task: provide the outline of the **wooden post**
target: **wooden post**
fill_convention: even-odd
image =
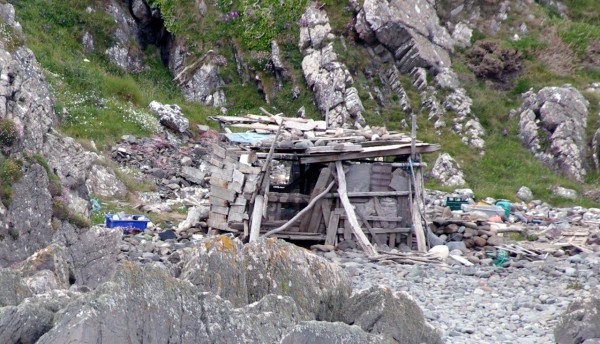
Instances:
[[[369,257],[377,255],[377,251],[371,244],[358,223],[354,209],[348,198],[345,176],[341,161],[336,161],[335,165],[336,167],[338,179],[338,189],[339,197],[345,210],[349,222],[354,235],[356,236],[358,242],[361,247]]]
[[[421,174],[416,174],[414,169],[411,164],[411,172],[413,184],[414,197],[411,206],[412,211],[411,214],[413,225],[414,232],[417,240],[417,248],[419,252],[427,252],[427,244],[425,236],[425,231],[423,227],[422,216],[421,209],[423,209],[423,182]]]
[[[254,205],[251,220],[251,224],[249,242],[255,242],[259,237],[262,219],[264,196],[261,194],[257,194],[254,201]]]
[[[257,187],[256,192],[253,196],[253,210],[251,220],[249,243],[250,242],[256,241],[259,237],[262,218],[265,212],[268,199],[266,196],[268,192],[269,184],[269,166],[273,157],[274,150],[283,125],[283,121],[280,116],[275,116],[275,120],[279,125],[278,130],[271,145],[266,161],[262,168],[262,174],[259,178],[259,182]]]

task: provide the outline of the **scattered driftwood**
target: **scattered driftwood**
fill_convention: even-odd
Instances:
[[[389,261],[400,264],[414,264],[418,265],[431,264],[439,264],[443,263],[443,259],[439,257],[431,256],[426,256],[422,253],[415,252],[405,253],[398,253],[387,252],[380,254],[368,258],[372,261],[376,261],[380,262]]]
[[[540,252],[535,252],[537,251],[527,249],[519,245],[515,244],[502,244],[504,245],[499,245],[494,247],[500,249],[516,254],[521,255],[525,257],[532,258],[536,258],[540,256]]]
[[[449,257],[462,264],[466,266],[473,266],[474,264],[463,257],[462,256],[454,255],[449,255]]]

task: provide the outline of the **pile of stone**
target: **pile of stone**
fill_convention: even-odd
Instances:
[[[163,199],[175,197],[174,193],[186,187],[201,186],[207,187],[205,179],[209,170],[205,162],[208,155],[207,143],[204,141],[192,142],[182,145],[175,144],[164,138],[157,136],[150,138],[136,138],[128,134],[117,144],[111,148],[111,158],[122,166],[138,169],[142,172],[156,184]]]
[[[498,235],[497,231],[486,221],[468,221],[448,219],[439,219],[433,220],[430,229],[442,240],[444,240],[451,249],[480,248],[487,246],[494,246],[501,245],[505,240]]]
[[[600,232],[597,227],[600,222],[600,209],[576,206],[567,208],[561,208],[553,207],[539,200],[533,200],[526,202],[512,202],[509,216],[502,216],[492,221],[479,211],[459,210],[451,211],[449,207],[445,207],[447,197],[456,197],[464,199],[467,203],[474,203],[472,191],[465,189],[458,189],[453,193],[447,193],[436,191],[428,191],[427,206],[427,214],[433,219],[429,225],[429,239],[432,245],[447,245],[451,251],[456,248],[464,252],[468,249],[480,252],[474,256],[484,256],[486,251],[494,251],[514,238],[525,241],[547,253],[559,256],[566,253],[575,254],[581,251],[589,250],[586,246],[599,242]],[[489,198],[485,202],[491,205],[495,204],[496,200]]]

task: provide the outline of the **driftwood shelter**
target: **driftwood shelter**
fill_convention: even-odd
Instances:
[[[225,132],[221,141],[213,146],[211,162],[212,168],[210,201],[211,207],[208,224],[211,229],[239,233],[253,241],[260,235],[272,235],[283,239],[322,242],[332,245],[345,240],[355,240],[369,256],[377,254],[374,244],[394,247],[403,242],[421,252],[427,250],[423,226],[423,201],[424,193],[421,154],[437,151],[440,146],[417,141],[402,133],[389,131],[384,128],[352,129],[326,129],[325,121],[274,116],[247,115],[242,117],[222,116],[213,117]],[[234,133],[231,129],[248,130],[243,133]]]

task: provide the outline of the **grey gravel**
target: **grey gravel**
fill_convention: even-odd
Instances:
[[[456,264],[450,259],[443,265],[384,265],[367,261],[359,250],[335,251],[336,256],[332,261],[344,261],[340,264],[349,272],[353,280],[353,288],[360,289],[382,284],[390,286],[394,290],[408,292],[422,308],[427,319],[437,328],[442,330],[445,342],[450,344],[493,343],[554,343],[553,330],[559,317],[572,300],[600,294],[597,275],[597,264],[598,253],[556,258],[551,256],[539,261],[512,260],[509,268],[500,268],[490,264],[468,267]]]

